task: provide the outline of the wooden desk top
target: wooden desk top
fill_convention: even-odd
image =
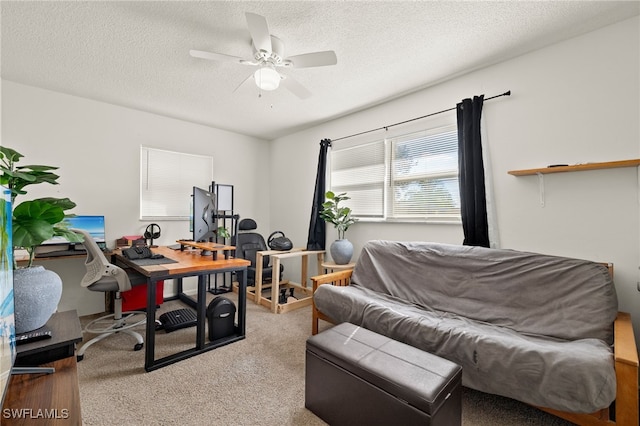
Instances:
[[[51,374],[19,374],[11,376],[0,417],[0,424],[5,425],[31,425],[35,424],[58,425],[82,425],[81,411],[76,358],[72,356],[42,365],[42,367],[55,367],[55,372]]]
[[[222,244],[215,243],[209,242],[196,242],[192,241],[178,240],[176,242],[184,246],[197,248],[199,249],[213,251],[226,251],[235,250],[235,247]]]
[[[155,265],[138,265],[123,256],[120,249],[115,250],[111,253],[117,256],[117,260],[148,277],[166,276],[187,274],[191,274],[195,272],[231,268],[239,268],[248,266],[252,263],[248,260],[237,258],[231,258],[227,259],[221,258],[214,261],[210,255],[201,255],[201,250],[174,250],[165,246],[160,246],[152,249],[152,253],[164,255],[167,258],[177,261],[177,263],[171,263]]]

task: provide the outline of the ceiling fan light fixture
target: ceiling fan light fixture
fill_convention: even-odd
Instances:
[[[281,78],[279,73],[271,67],[265,66],[258,69],[254,74],[254,78],[257,86],[261,89],[267,91],[271,91],[277,89],[279,86]]]

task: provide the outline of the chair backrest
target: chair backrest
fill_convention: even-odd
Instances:
[[[251,261],[251,267],[256,267],[256,253],[259,251],[264,251],[268,249],[262,235],[255,233],[245,233],[243,234],[238,234],[236,245],[236,256]],[[269,256],[263,256],[263,268],[268,267],[270,259]]]
[[[89,287],[103,280],[116,281],[118,285],[118,291],[126,291],[131,290],[131,284],[129,278],[123,269],[110,263],[106,258],[104,254],[95,241],[87,231],[79,229],[70,229],[75,233],[83,236],[84,240],[83,244],[87,252],[87,258],[85,262],[85,266],[87,270],[81,282],[81,287]]]
[[[240,221],[238,226],[240,231],[231,243],[236,247],[236,256],[251,261],[251,267],[256,268],[256,252],[269,250],[263,237],[263,236],[255,232],[245,232],[255,230],[257,227],[256,222],[252,219],[247,218]],[[263,256],[263,268],[268,267],[270,261],[269,256]]]

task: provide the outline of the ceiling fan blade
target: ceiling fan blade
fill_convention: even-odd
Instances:
[[[190,50],[189,54],[193,57],[211,60],[218,61],[224,61],[231,62],[244,63],[245,60],[241,58],[229,55],[211,52],[202,51],[196,50]]]
[[[247,83],[248,81],[253,80],[253,78],[254,74],[252,72],[248,77],[241,82],[241,83],[231,92],[234,93],[241,87]]]
[[[308,98],[312,95],[311,92],[290,76],[285,76],[281,74],[282,78],[280,84],[286,88],[299,98],[304,99]]]
[[[262,16],[253,13],[247,12],[246,17],[248,28],[252,38],[254,46],[258,51],[263,51],[269,54],[272,52],[271,38],[266,19]]]
[[[334,51],[323,51],[321,52],[317,52],[298,55],[286,58],[285,61],[291,63],[290,67],[298,68],[315,67],[333,65],[337,65],[337,57]]]

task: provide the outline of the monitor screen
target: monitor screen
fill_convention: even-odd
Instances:
[[[3,196],[0,200],[1,207],[0,214],[0,239],[1,243],[0,256],[0,407],[4,398],[10,377],[13,364],[16,356],[13,287],[13,274],[12,225],[11,220],[12,214],[10,193],[8,189],[2,188],[3,192]]]
[[[105,217],[98,215],[77,215],[73,217],[65,218],[64,220],[69,228],[81,229],[88,232],[98,244],[102,248],[106,248],[105,225]],[[45,241],[41,245],[62,244],[71,244],[68,240],[62,237],[56,236],[51,239]]]
[[[216,210],[215,195],[211,192],[197,187],[193,187],[192,210],[191,224],[193,236],[192,237],[195,242],[203,242],[214,241],[216,236],[215,231],[217,230],[216,217]]]
[[[233,185],[221,184],[213,184],[215,189],[217,205],[217,211],[226,211],[230,212],[234,210],[233,205],[233,201],[234,195],[233,193],[234,189]]]

